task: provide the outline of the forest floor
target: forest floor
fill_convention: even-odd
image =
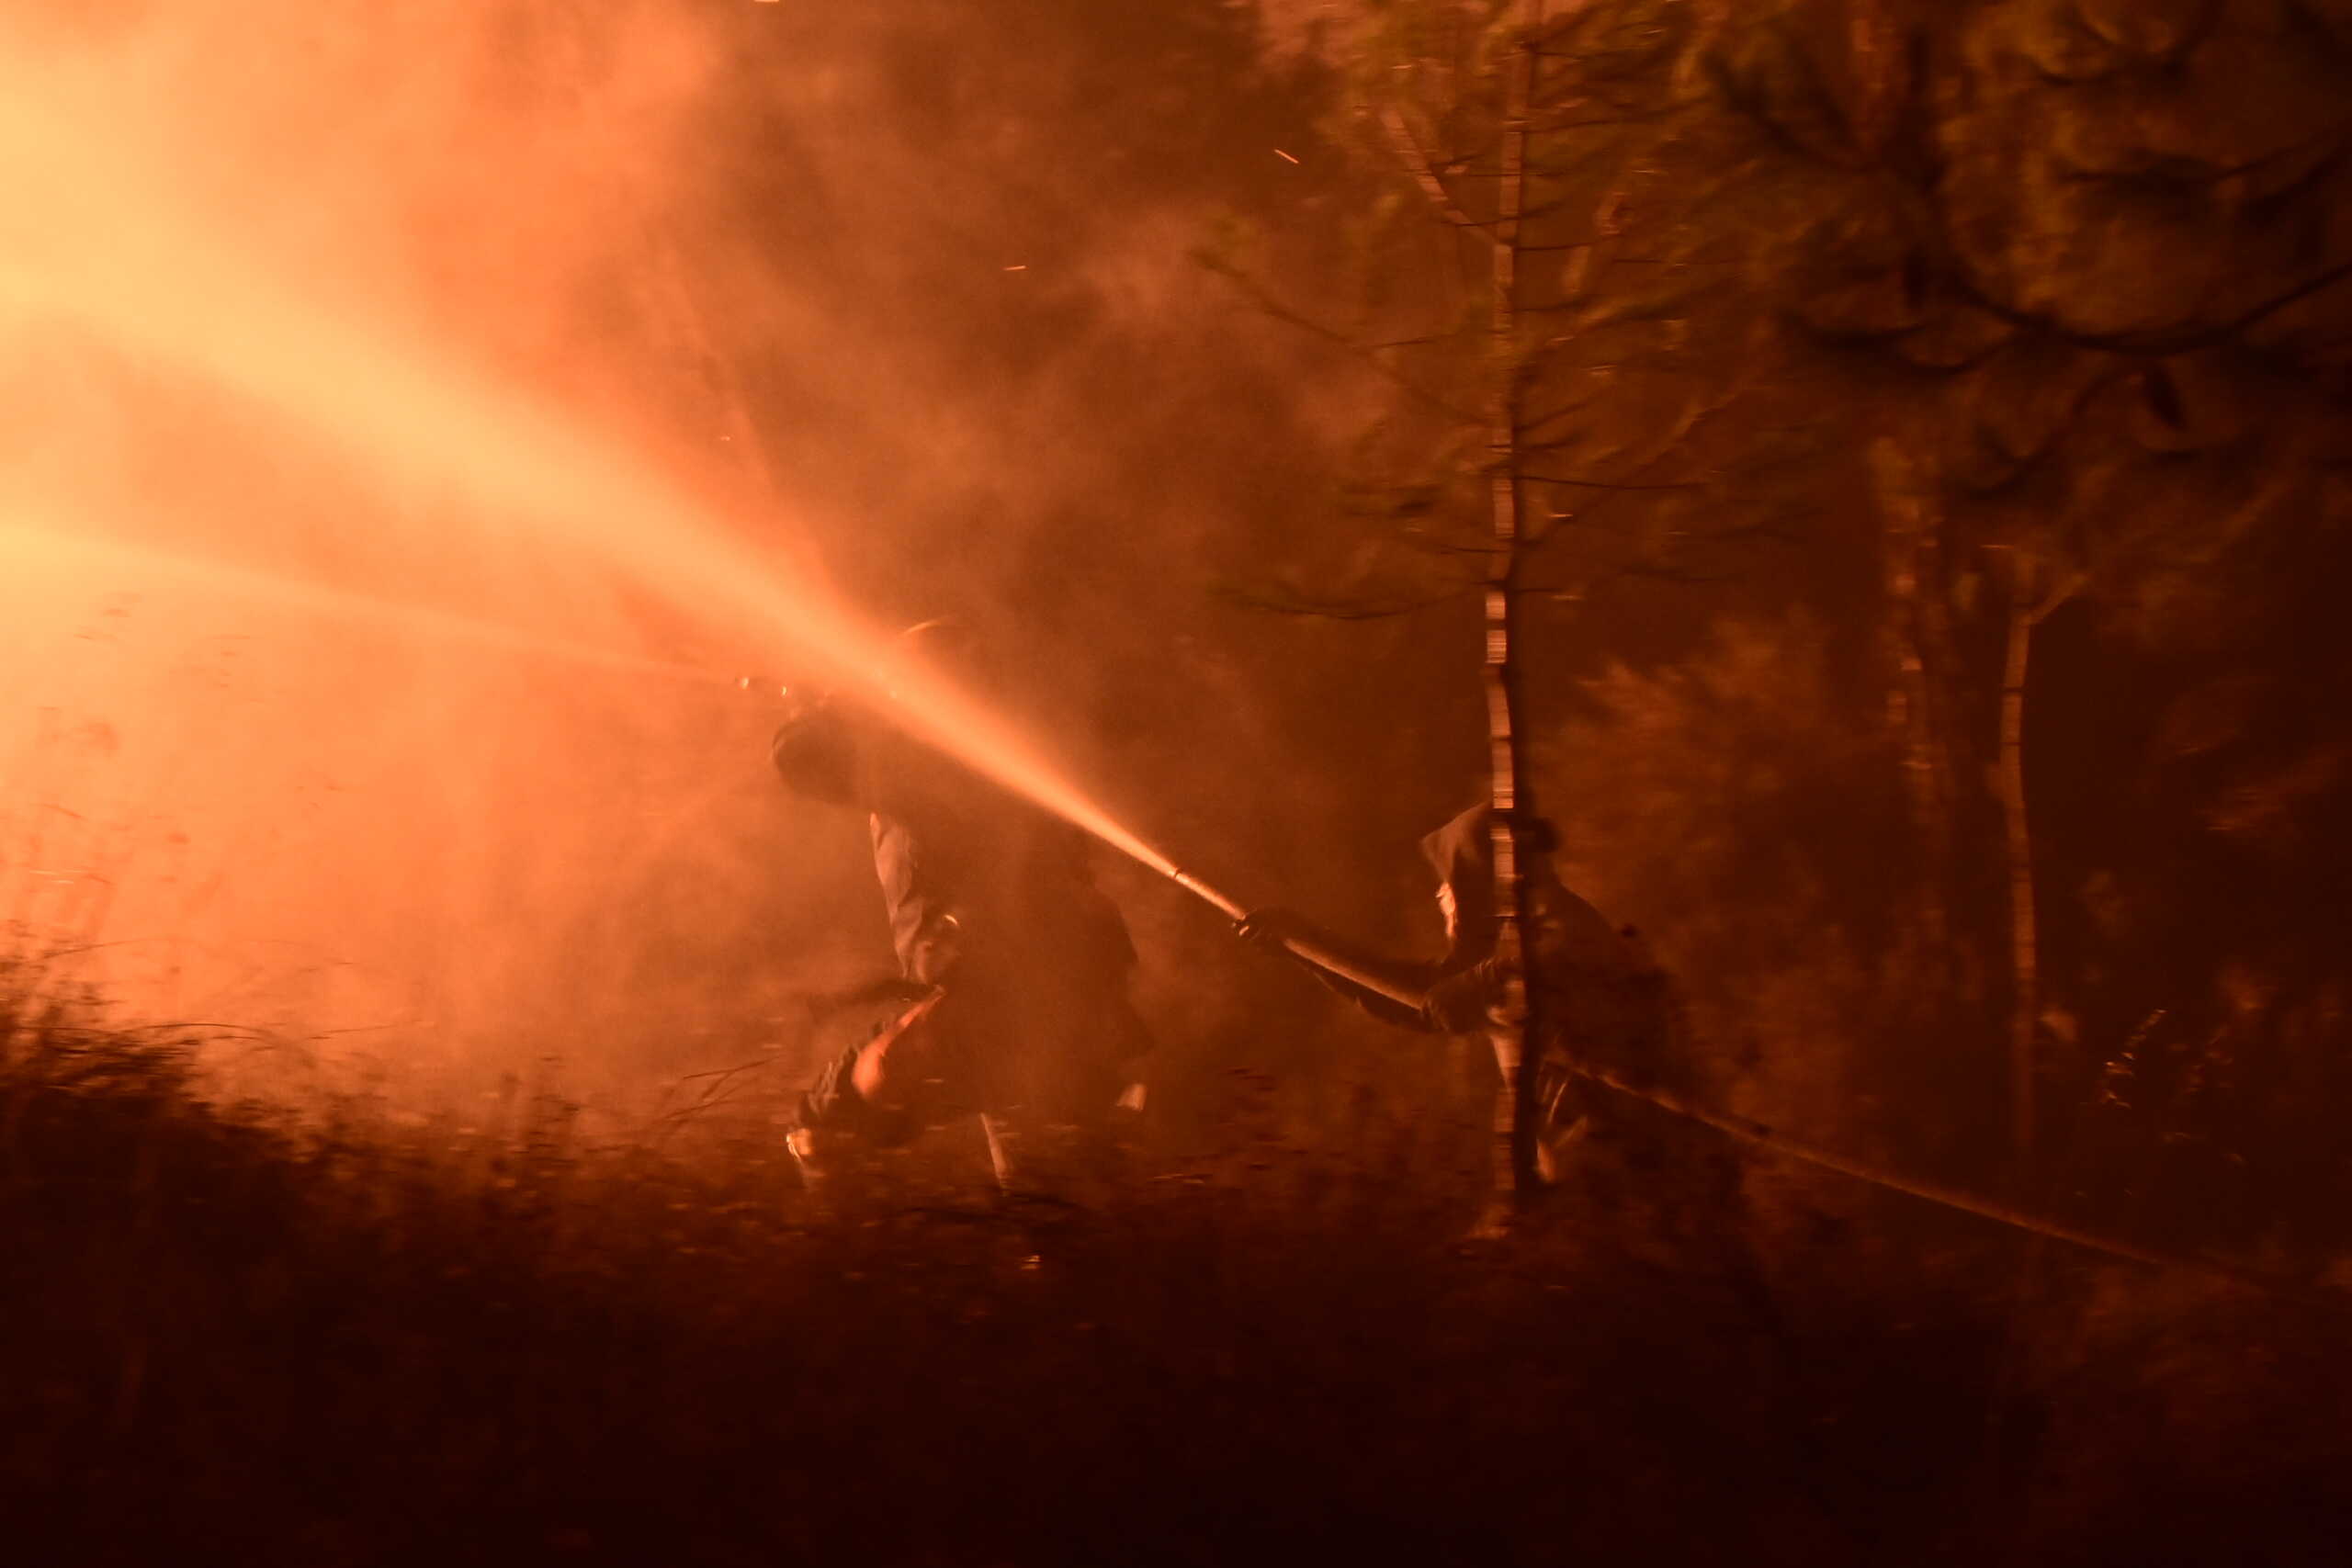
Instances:
[[[356,1100],[300,1117],[200,1092],[193,1040],[0,1003],[0,1511],[19,1562],[898,1564],[1223,1563],[1262,1560],[1506,1563],[2330,1562],[2352,1532],[2352,1315],[2030,1242],[1895,1199],[1833,1218],[1781,1201],[1726,1248],[1720,1228],[1677,1229],[1649,1202],[1568,1203],[1521,1237],[1476,1246],[1461,1240],[1473,1183],[1398,1149],[1265,1150],[1226,1163],[1143,1156],[1132,1179],[1089,1208],[996,1204],[968,1182],[887,1179],[858,1199],[817,1204],[758,1127],[591,1146],[559,1100],[518,1097],[498,1125],[463,1127]]]

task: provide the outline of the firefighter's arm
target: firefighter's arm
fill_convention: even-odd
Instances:
[[[1500,957],[1492,957],[1442,978],[1430,987],[1424,1008],[1425,1026],[1436,1032],[1469,1033],[1485,1024],[1503,993],[1503,973]]]
[[[1237,934],[1254,946],[1287,956],[1308,969],[1321,983],[1384,1022],[1424,1032],[1440,1032],[1425,1001],[1436,976],[1433,965],[1387,958],[1342,941],[1294,911],[1272,907],[1251,911],[1235,923]]]

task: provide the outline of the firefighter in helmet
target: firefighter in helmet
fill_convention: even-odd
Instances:
[[[880,715],[840,698],[819,698],[797,705],[776,733],[770,754],[782,780],[797,796],[864,812],[899,970],[889,1015],[870,1038],[837,1054],[802,1097],[790,1145],[813,1177],[844,1143],[891,1145],[967,1115],[981,1119],[999,1183],[1012,1189],[1075,1153],[1100,1154],[1114,1107],[1134,1100],[1129,1066],[1150,1043],[1128,994],[1136,955],[1121,911],[1094,884],[1087,836],[899,729]],[[903,638],[928,663],[976,685],[983,675],[978,649],[960,624],[927,621]]]

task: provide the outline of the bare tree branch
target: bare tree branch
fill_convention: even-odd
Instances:
[[[1386,600],[1323,599],[1285,592],[1278,593],[1261,590],[1228,590],[1228,597],[1245,607],[1288,616],[1352,622],[1396,618],[1456,602],[1481,589],[1481,583],[1462,581],[1442,591],[1415,597]]]
[[[1401,111],[1393,104],[1382,105],[1377,117],[1403,165],[1441,216],[1447,221],[1462,228],[1482,231],[1487,227],[1470,218],[1456,203],[1403,118]]]
[[[1196,252],[1194,259],[1203,266],[1227,278],[1264,314],[1342,349],[1419,400],[1464,423],[1476,423],[1479,416],[1459,409],[1442,395],[1424,387],[1380,357],[1376,349],[1286,306],[1236,266],[1206,252]]]
[[[1522,470],[1520,477],[1524,479],[1580,489],[1622,491],[1688,491],[1706,488],[1702,481],[1616,482],[1554,475]]]
[[[2296,285],[2223,321],[2203,325],[2185,325],[2142,333],[2100,333],[2070,327],[2053,313],[2027,310],[2002,301],[1956,265],[1947,279],[1973,304],[2010,324],[2039,332],[2077,347],[2136,357],[2165,357],[2222,344],[2272,316],[2352,278],[2352,260],[2326,268]]]

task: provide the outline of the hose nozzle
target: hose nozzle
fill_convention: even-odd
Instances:
[[[1249,911],[1245,908],[1190,873],[1176,869],[1170,872],[1171,880],[1215,908],[1230,919],[1238,921],[1245,918]]]
[[[1406,1007],[1418,1010],[1425,1004],[1426,998],[1385,977],[1373,974],[1317,942],[1302,937],[1284,937],[1281,944],[1302,960]],[[1174,883],[1199,897],[1236,922],[1246,919],[1249,909],[1193,874],[1170,865],[1166,873]]]

